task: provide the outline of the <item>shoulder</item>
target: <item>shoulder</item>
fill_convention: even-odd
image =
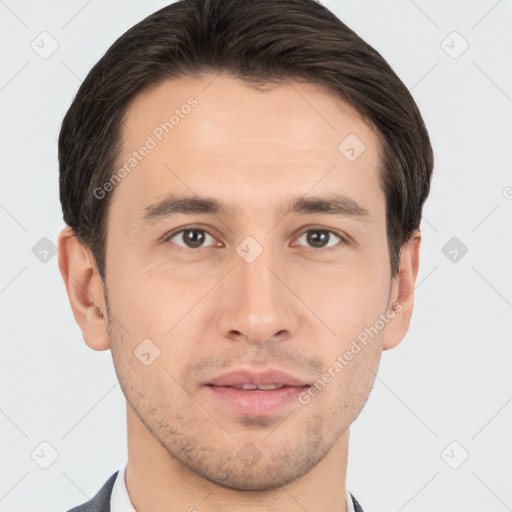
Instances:
[[[354,512],[364,512],[361,506],[355,497],[351,494],[351,496],[354,508]]]
[[[91,500],[69,510],[68,512],[110,512],[110,500],[113,486],[119,471],[116,471],[105,483],[101,489],[96,494]]]

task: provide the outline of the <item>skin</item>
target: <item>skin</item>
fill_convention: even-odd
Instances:
[[[126,483],[132,504],[139,511],[255,511],[346,510],[346,478],[350,425],[359,414],[372,390],[382,351],[398,346],[410,326],[421,236],[417,230],[401,252],[399,279],[391,279],[385,220],[385,196],[378,183],[379,137],[357,112],[332,93],[317,85],[291,82],[259,91],[226,74],[169,80],[138,95],[129,106],[123,130],[124,147],[119,162],[125,162],[155,128],[193,95],[199,103],[114,189],[108,220],[106,291],[91,254],[66,227],[59,236],[59,264],[74,315],[88,346],[95,350],[111,349],[116,372],[127,401],[128,456]],[[313,383],[349,348],[356,336],[398,302],[402,306],[391,321],[305,406],[294,400],[272,415],[254,418],[238,415],[212,397],[202,384],[235,368],[253,369],[278,368]],[[146,226],[139,221],[143,209],[171,193],[213,197],[230,203],[234,216],[179,214]],[[344,193],[370,212],[366,218],[313,214],[288,214],[284,205],[296,197],[323,196],[333,192]],[[348,134],[355,134],[367,147],[352,163],[337,148]],[[193,226],[211,231],[200,248],[189,247],[181,232],[170,240],[165,236]],[[248,235],[254,238],[264,251],[252,264],[241,258],[235,249]],[[160,356],[146,367],[133,352],[147,337],[160,349]],[[252,466],[242,463],[236,454],[250,442],[262,457]],[[307,236],[318,232],[311,228],[333,231],[324,248],[313,245]]]

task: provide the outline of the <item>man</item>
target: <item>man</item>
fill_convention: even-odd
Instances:
[[[128,463],[110,477],[94,499],[72,511],[347,511],[363,509],[345,487],[350,426],[361,411],[373,386],[382,351],[395,347],[408,332],[419,262],[421,211],[429,192],[433,160],[428,134],[413,98],[383,58],[321,4],[313,0],[181,0],[154,13],[122,35],[88,74],[65,117],[59,139],[60,191],[66,227],[59,236],[59,263],[74,315],[89,348],[110,351],[127,404]]]

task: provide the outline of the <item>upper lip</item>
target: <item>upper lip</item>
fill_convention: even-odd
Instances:
[[[208,383],[208,385],[223,386],[239,386],[244,384],[267,385],[276,384],[286,386],[305,386],[309,384],[302,379],[294,377],[282,371],[278,370],[269,369],[263,372],[257,372],[246,370],[238,370],[227,373],[215,378]]]

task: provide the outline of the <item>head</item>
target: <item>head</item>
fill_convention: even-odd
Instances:
[[[111,349],[117,374],[133,417],[158,441],[165,452],[204,478],[229,487],[254,490],[283,485],[308,472],[322,460],[359,414],[371,390],[382,351],[396,346],[407,333],[413,306],[413,291],[419,263],[421,209],[429,191],[433,158],[427,130],[411,94],[382,57],[321,4],[313,0],[183,0],[163,8],[130,29],[115,42],[86,77],[64,119],[59,138],[60,195],[66,227],[59,237],[59,262],[74,314],[88,345],[95,350]],[[317,388],[269,415],[238,414],[225,408],[208,385],[217,375],[237,369],[281,369]],[[261,455],[256,465],[244,465],[239,454],[249,446]]]

